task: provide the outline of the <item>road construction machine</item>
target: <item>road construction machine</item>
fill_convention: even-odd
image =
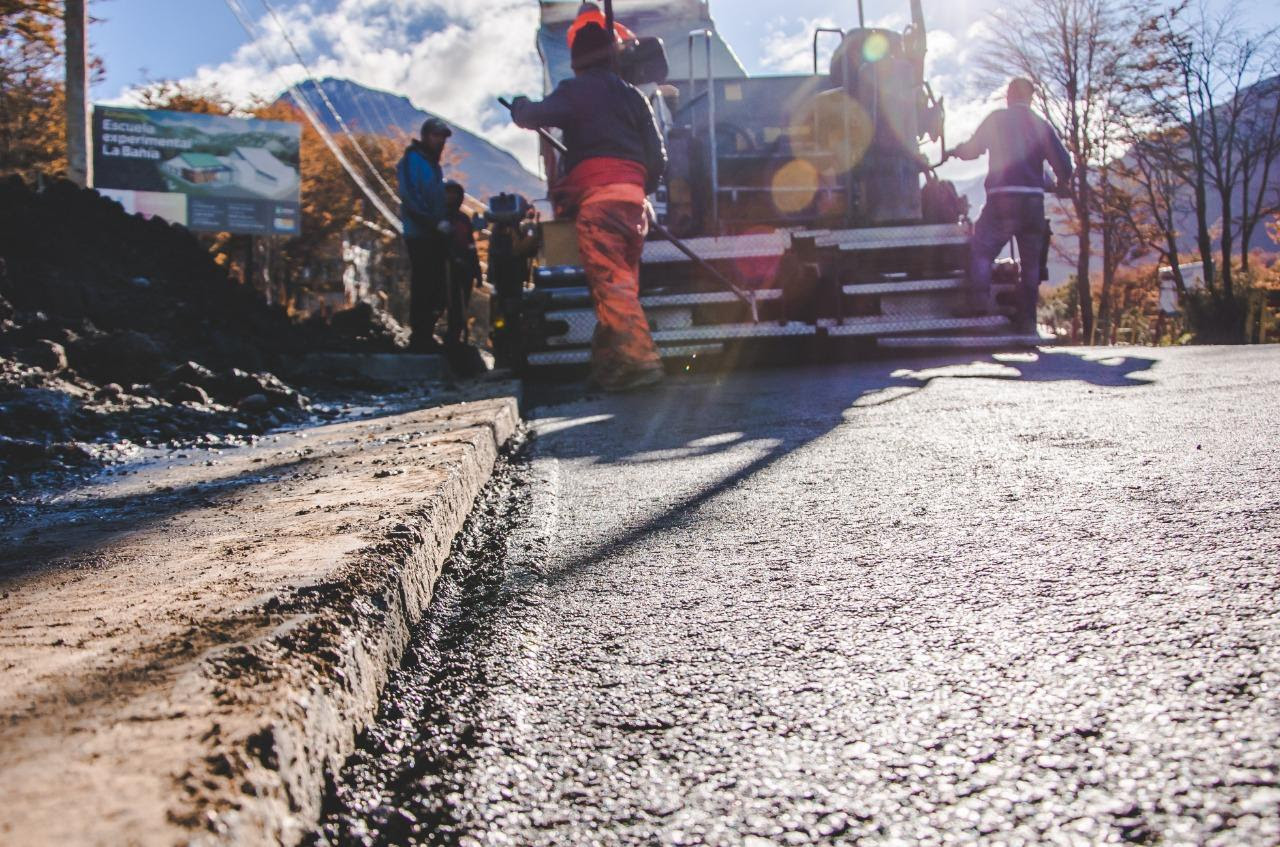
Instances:
[[[921,0],[910,0],[910,23],[903,32],[867,25],[859,1],[857,29],[819,29],[812,36],[812,74],[750,77],[716,31],[705,0],[617,0],[610,11],[640,39],[621,50],[620,73],[649,96],[666,141],[671,162],[662,186],[652,199],[664,236],[651,235],[642,255],[641,300],[663,358],[726,356],[734,361],[788,357],[828,358],[885,347],[1001,346],[1035,341],[1010,335],[1007,315],[956,316],[966,281],[971,233],[967,204],[921,153],[926,140],[945,144],[945,107],[925,79],[926,33]],[[528,278],[496,281],[507,307],[504,314],[505,349],[522,365],[536,367],[587,362],[595,320],[570,223],[543,217],[540,255]],[[579,8],[578,0],[542,0],[539,40],[547,91],[570,73],[566,33]],[[549,171],[557,166],[551,144],[543,143]]]

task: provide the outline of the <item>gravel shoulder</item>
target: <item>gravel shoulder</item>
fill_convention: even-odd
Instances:
[[[427,605],[445,556],[502,449],[520,425],[516,399],[505,397],[311,428],[240,449],[118,472],[55,498],[32,517],[0,527],[0,791],[0,842],[30,844],[292,843],[317,818],[326,768],[337,769],[376,707],[378,695]]]

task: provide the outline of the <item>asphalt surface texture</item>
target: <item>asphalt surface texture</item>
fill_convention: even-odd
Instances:
[[[621,397],[552,390],[530,415],[533,438],[501,469],[461,538],[432,614],[388,692],[381,716],[336,782],[316,843],[508,845],[1149,844],[1264,845],[1280,839],[1280,348],[1132,349],[888,361],[674,378],[656,390]]]

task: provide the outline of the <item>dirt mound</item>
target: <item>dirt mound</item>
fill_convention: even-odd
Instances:
[[[337,315],[330,323],[294,324],[280,307],[267,305],[253,289],[228,278],[194,234],[182,226],[126,214],[120,204],[61,180],[38,194],[17,177],[0,182],[0,260],[0,321],[27,314],[26,332],[67,345],[72,367],[83,368],[87,360],[97,360],[105,347],[90,343],[82,356],[54,333],[68,330],[82,337],[130,332],[146,335],[153,347],[130,335],[129,369],[138,364],[137,359],[159,359],[169,368],[191,358],[211,367],[240,367],[255,371],[271,365],[279,354],[321,350],[385,352],[403,348],[404,332],[392,319],[365,305]]]
[[[55,182],[39,193],[18,178],[0,181],[0,437],[0,476],[43,465],[87,461],[127,443],[162,443],[201,438],[240,437],[305,415],[308,398],[270,373],[283,356],[315,351],[393,352],[406,346],[406,332],[393,320],[369,306],[356,307],[326,322],[293,323],[282,309],[266,304],[252,289],[229,278],[193,233],[183,227],[127,214],[118,203],[67,182]]]

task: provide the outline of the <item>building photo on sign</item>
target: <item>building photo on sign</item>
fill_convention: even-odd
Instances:
[[[154,216],[198,230],[253,234],[297,234],[299,230],[300,183],[299,170],[300,126],[296,123],[178,112],[97,105],[93,122],[95,187],[104,195],[118,201],[131,213]]]

